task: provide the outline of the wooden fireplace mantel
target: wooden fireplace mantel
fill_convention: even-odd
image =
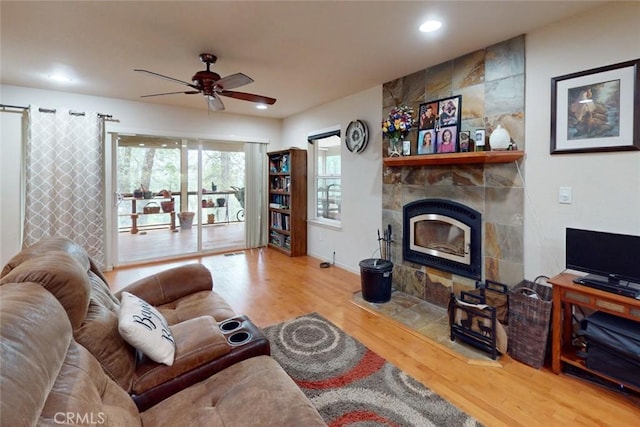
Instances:
[[[516,150],[508,150],[504,151],[470,152],[422,155],[418,155],[394,157],[387,157],[383,159],[383,165],[390,167],[420,166],[433,165],[477,164],[494,163],[509,163],[521,159],[524,155],[524,151]]]

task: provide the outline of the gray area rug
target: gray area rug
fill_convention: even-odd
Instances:
[[[272,355],[301,388],[330,426],[406,426],[480,426],[481,424],[417,381],[386,361],[316,312],[262,329],[270,342]]]

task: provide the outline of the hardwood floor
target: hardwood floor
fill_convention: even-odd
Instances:
[[[195,224],[191,229],[186,230],[178,229],[175,233],[166,228],[147,229],[135,234],[123,232],[117,234],[118,260],[118,265],[126,265],[143,262],[152,259],[158,259],[182,256],[190,253],[194,255],[197,251],[197,244],[198,232]],[[221,222],[215,224],[202,226],[202,247],[204,252],[213,253],[218,253],[245,249],[245,222]]]
[[[119,269],[105,274],[114,291],[137,279],[172,266],[199,261],[212,271],[215,289],[240,313],[247,314],[260,328],[311,312],[318,312],[368,347],[487,426],[636,426],[640,419],[640,409],[637,402],[623,395],[566,375],[555,375],[547,368],[536,370],[505,356],[500,359],[502,367],[471,364],[456,354],[387,318],[378,316],[351,303],[353,293],[360,290],[360,276],[333,266],[324,270],[319,267],[320,260],[305,256],[290,258],[276,251],[264,248],[248,250],[232,256],[219,255]]]

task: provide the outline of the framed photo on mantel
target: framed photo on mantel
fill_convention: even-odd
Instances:
[[[551,154],[635,150],[640,150],[640,76],[638,68],[640,59],[634,60],[557,77],[551,79]]]
[[[458,152],[458,135],[460,131],[461,123],[461,111],[462,95],[457,95],[446,98],[435,100],[420,104],[419,110],[418,133],[418,154],[445,153]]]

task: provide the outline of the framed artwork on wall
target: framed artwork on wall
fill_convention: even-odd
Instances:
[[[638,72],[639,59],[556,77],[551,79],[551,154],[636,150],[640,150],[640,76]]]

